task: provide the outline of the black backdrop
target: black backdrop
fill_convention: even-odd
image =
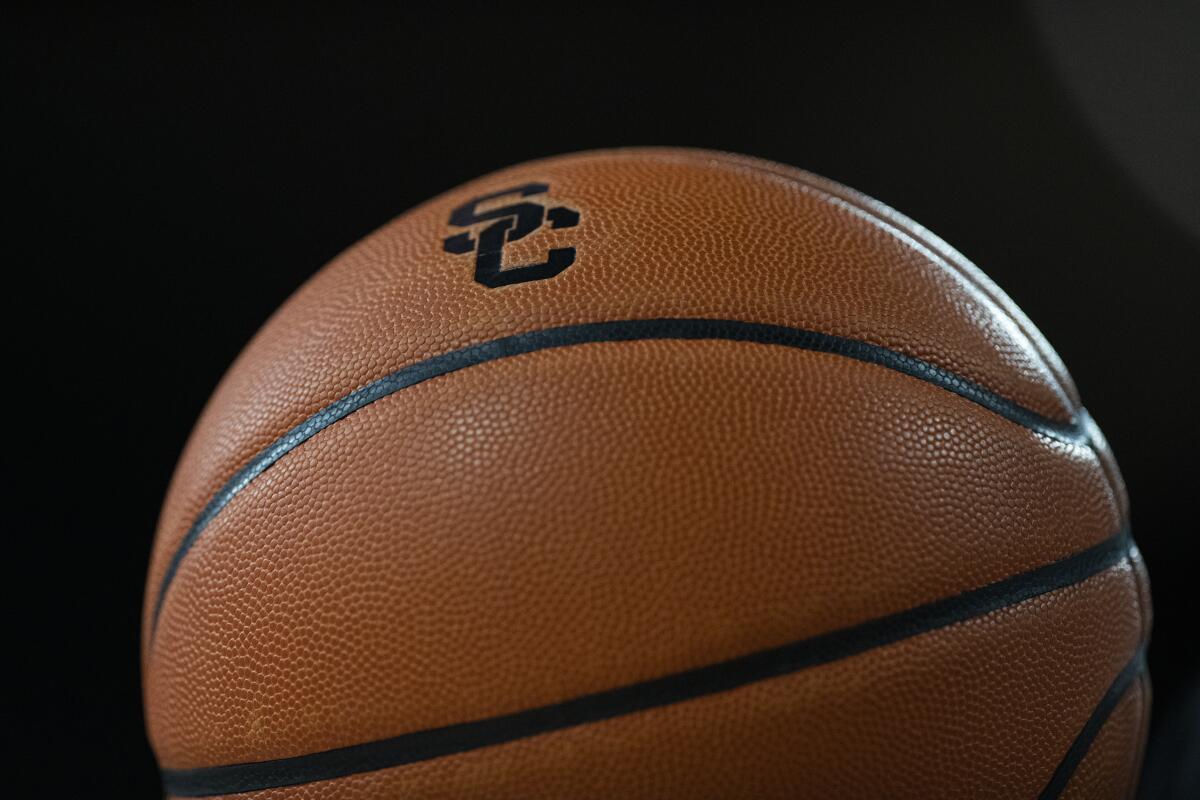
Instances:
[[[158,791],[155,767],[141,728],[137,653],[142,584],[157,508],[188,430],[225,367],[270,312],[331,256],[406,208],[478,174],[529,158],[592,147],[631,144],[691,145],[740,151],[804,167],[864,190],[923,222],[979,263],[1013,296],[1058,347],[1118,454],[1134,499],[1134,528],[1151,570],[1158,617],[1150,656],[1157,703],[1144,796],[1198,796],[1198,650],[1186,544],[1196,436],[1189,383],[1195,363],[1198,242],[1164,207],[1150,182],[1109,146],[1054,63],[1072,63],[1073,51],[1019,7],[878,11],[750,10],[723,13],[590,10],[549,3],[441,10],[397,8],[384,15],[339,6],[336,12],[208,10],[202,14],[14,13],[4,27],[5,184],[17,207],[6,214],[6,402],[12,405],[6,453],[8,659],[21,675],[5,701],[13,767],[35,774],[44,795],[151,797]],[[1185,133],[1150,116],[1131,125],[1154,134],[1135,147],[1162,168],[1154,140],[1178,145]],[[1180,91],[1149,72],[1120,85],[1127,94]],[[1152,38],[1132,62],[1165,56]],[[1084,73],[1086,91],[1113,96]],[[1110,18],[1106,33],[1119,43],[1124,35]],[[1195,159],[1165,169],[1200,171]]]

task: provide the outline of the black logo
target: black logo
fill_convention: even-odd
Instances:
[[[505,243],[518,240],[539,229],[546,220],[552,228],[568,228],[579,224],[579,212],[564,206],[558,206],[547,209],[544,205],[526,200],[484,212],[475,210],[483,203],[510,195],[526,198],[548,193],[548,184],[531,183],[476,198],[454,209],[448,222],[457,227],[468,227],[484,221],[496,220],[479,232],[477,242],[468,231],[444,239],[444,251],[461,255],[475,250],[475,280],[490,288],[530,281],[547,279],[558,275],[575,261],[576,251],[574,247],[549,249],[547,260],[541,263],[513,266],[502,269],[502,250]]]

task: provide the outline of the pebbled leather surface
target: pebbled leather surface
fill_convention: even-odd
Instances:
[[[1108,537],[1120,527],[1128,503],[1114,462],[1056,355],[1002,292],[936,237],[880,204],[806,173],[752,159],[698,151],[632,150],[566,156],[512,168],[464,186],[402,216],[333,261],[271,319],[225,377],[189,440],[163,509],[148,581],[143,661],[149,731],[163,766],[189,768],[297,755],[546,703],[770,647],[970,589],[1055,560]],[[1141,566],[1113,572],[1114,595],[1083,602],[1068,589],[963,627],[975,633],[953,658],[921,654],[950,630],[888,647],[906,658],[867,654],[814,671],[842,676],[826,686],[803,673],[767,683],[817,686],[785,702],[758,685],[599,725],[613,734],[573,730],[340,781],[337,796],[587,795],[589,785],[662,796],[698,796],[689,780],[721,769],[707,796],[767,794],[755,766],[771,746],[824,753],[837,743],[843,788],[900,787],[857,724],[855,680],[875,680],[880,704],[894,706],[906,760],[924,755],[965,788],[1014,733],[1012,718],[988,708],[1025,708],[1023,737],[1045,736],[1046,753],[1015,749],[1005,766],[1028,777],[1058,757],[1091,710],[1084,687],[1107,685],[1148,631],[1148,595]],[[527,354],[433,379],[365,407],[297,448],[238,494],[197,540],[173,579],[153,638],[150,613],[169,560],[203,505],[255,453],[323,406],[401,367],[478,341],[565,324],[663,316],[725,318],[794,326],[861,339],[941,365],[1043,415],[1092,427],[1092,446],[1048,440],[947,391],[886,369],[833,356],[740,342],[619,342]],[[576,246],[577,262],[553,279],[490,290],[472,281],[471,257],[442,252],[450,210],[471,198],[531,180],[550,184],[550,198],[582,212],[578,227],[540,230],[504,248],[507,264],[541,260],[549,247]],[[1043,666],[1055,709],[1021,706],[1021,681],[1003,683],[1001,663],[1049,651],[1063,637],[1092,647],[1078,668]],[[956,670],[996,677],[995,698],[948,750],[935,747],[951,709],[970,709],[975,696],[955,687]],[[1144,724],[1105,749],[1088,774],[1129,776]],[[675,758],[674,780],[646,774],[614,783],[602,753],[647,766]],[[803,722],[824,702],[845,705],[847,733],[838,740]],[[942,682],[889,697],[888,682],[923,664]],[[762,768],[786,787],[816,768],[787,757]],[[705,770],[703,742],[737,728],[744,737]],[[1128,638],[1087,640],[1087,630],[1135,626]],[[757,713],[773,723],[746,737]],[[279,796],[324,797],[316,786]],[[1061,614],[1068,621],[1047,629],[1037,621]],[[999,662],[974,653],[1005,647]]]
[[[921,357],[959,373],[1049,416],[1068,418],[1073,406],[1067,388],[1011,314],[988,297],[1000,294],[920,242],[917,237],[820,190],[805,172],[786,177],[744,159],[691,151],[630,151],[565,157],[501,171],[411,211],[355,246],[316,276],[273,317],[229,371],[196,427],[165,505],[149,583],[155,589],[173,547],[206,501],[237,468],[281,433],[344,394],[409,363],[474,342],[525,330],[596,320],[666,316],[709,316],[769,322],[858,337]],[[540,259],[549,246],[575,245],[578,263],[555,279],[488,291],[471,280],[470,259],[442,252],[450,211],[466,199],[532,179],[549,182],[555,200],[582,210],[581,224],[565,230],[543,229],[506,249],[513,262]]]
[[[812,636],[980,586],[1064,557],[1108,537],[1121,523],[1092,451],[1046,440],[944,390],[881,368],[835,356],[731,342],[631,342],[589,345],[484,364],[386,397],[315,436],[241,492],[211,525],[185,562],[159,625],[150,705],[190,725],[151,729],[164,762],[184,766],[275,758],[542,705]],[[263,687],[284,688],[294,702],[264,703]]]
[[[1123,662],[1115,655],[1136,643],[1137,625],[1128,566],[1119,566],[1076,586],[991,615],[832,664],[682,704],[436,760],[301,786],[236,795],[247,800],[366,800],[370,798],[484,798],[565,797],[586,799],[682,797],[761,798],[1036,798],[1059,758]],[[1096,797],[1121,796],[1104,786]]]
[[[1150,702],[1150,691],[1148,679],[1144,675],[1124,696],[1113,711],[1107,723],[1097,736],[1061,796],[1065,800],[1091,800],[1095,798],[1127,798],[1133,796],[1140,768]]]

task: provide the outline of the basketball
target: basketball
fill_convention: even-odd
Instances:
[[[880,203],[821,177],[759,159],[701,150],[644,148],[578,153],[527,163],[480,178],[409,211],[335,258],[274,314],[234,363],[205,408],[181,457],[161,513],[147,582],[141,652],[147,729],[170,796],[286,800],[466,798],[1122,797],[1131,792],[1139,770],[1150,698],[1143,656],[1151,618],[1148,577],[1130,534],[1126,493],[1114,458],[1058,355],[1017,306],[976,267],[931,232]]]

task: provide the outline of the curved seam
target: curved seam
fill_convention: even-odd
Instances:
[[[690,157],[692,161],[701,163],[719,161],[725,166],[753,171],[786,181],[804,190],[808,190],[822,200],[845,204],[862,218],[875,223],[911,248],[914,241],[920,247],[915,249],[928,251],[944,269],[967,282],[970,287],[982,293],[996,308],[1008,323],[1019,329],[1037,353],[1072,415],[1078,414],[1081,409],[1065,381],[1070,375],[1060,375],[1042,345],[1050,346],[1027,318],[1024,323],[1009,311],[1000,297],[1015,305],[994,282],[989,286],[979,281],[979,277],[959,264],[960,259],[978,270],[967,258],[934,233],[889,205],[838,182],[793,166],[741,154],[697,148],[640,148],[634,147],[589,151],[598,158],[615,153],[629,156],[652,155],[662,159]],[[553,161],[590,153],[560,155],[546,160]],[[882,212],[881,208],[895,215],[896,220]],[[908,224],[921,230],[908,229]]]
[[[1127,800],[1134,797],[1137,780],[1139,776],[1136,767],[1137,742],[1141,740],[1144,706],[1143,695],[1146,672],[1142,671],[1135,680],[1134,685],[1130,687],[1129,692],[1139,692],[1131,700],[1136,703],[1135,710],[1136,714],[1134,746],[1134,769],[1130,769],[1126,777],[1125,790],[1122,796]]]
[[[1126,792],[1126,798],[1133,798],[1137,791],[1143,767],[1150,707],[1150,691],[1148,670],[1143,670],[1137,680],[1139,692],[1138,698],[1139,708],[1137,734],[1135,745],[1136,750],[1133,768],[1130,772],[1128,786]]]
[[[183,559],[207,526],[238,493],[284,455],[324,429],[377,400],[426,380],[487,362],[543,350],[603,342],[655,340],[726,340],[781,346],[836,355],[891,369],[947,390],[1036,433],[1071,444],[1091,444],[1078,418],[1066,424],[1048,418],[950,371],[919,358],[864,341],[803,329],[762,323],[704,318],[658,318],[594,322],[531,331],[474,344],[408,365],[349,394],[318,411],[263,450],[235,474],[209,500],[174,551],[159,586],[151,620],[151,643],[154,639],[166,594]]]
[[[168,794],[197,797],[232,794],[333,779],[443,757],[667,706],[731,690],[827,664],[1001,610],[1049,592],[1075,585],[1120,564],[1128,555],[1132,540],[1126,529],[1097,544],[1050,564],[965,592],[861,623],[762,651],[661,677],[517,712],[304,755],[257,762],[187,769],[163,769],[163,782]]]
[[[1135,679],[1142,675],[1145,669],[1145,644],[1139,646],[1134,655],[1114,679],[1071,744],[1040,795],[1038,800],[1056,800],[1066,788],[1102,728]]]
[[[1098,424],[1086,409],[1080,408],[1076,414],[1076,419],[1081,429],[1088,431],[1087,436],[1091,448],[1096,455],[1099,468],[1112,495],[1114,508],[1118,516],[1123,518],[1126,514],[1126,510],[1122,507],[1121,496],[1123,487],[1119,485],[1120,478],[1114,455],[1106,443],[1103,448],[1097,446],[1097,433],[1102,441],[1104,436],[1100,430]]]
[[[1031,333],[1026,324],[1032,327],[1032,321],[1017,319],[1005,306],[1003,300],[1013,301],[1005,296],[1002,289],[994,283],[990,286],[979,281],[979,277],[960,265],[959,258],[969,263],[968,259],[935,234],[894,208],[835,181],[786,165],[781,165],[784,169],[799,172],[799,176],[775,169],[773,163],[746,163],[726,160],[731,164],[754,169],[778,177],[784,178],[827,199],[845,203],[873,220],[903,241],[910,240],[929,252],[945,268],[984,296],[1003,316],[1005,320],[1021,332],[1038,354],[1073,416],[1078,415],[1083,408],[1077,405],[1062,376],[1058,374],[1051,360],[1041,346],[1043,342],[1048,345],[1036,330]],[[881,212],[877,205],[893,213],[899,219],[894,219]],[[908,229],[908,224],[921,230]]]

